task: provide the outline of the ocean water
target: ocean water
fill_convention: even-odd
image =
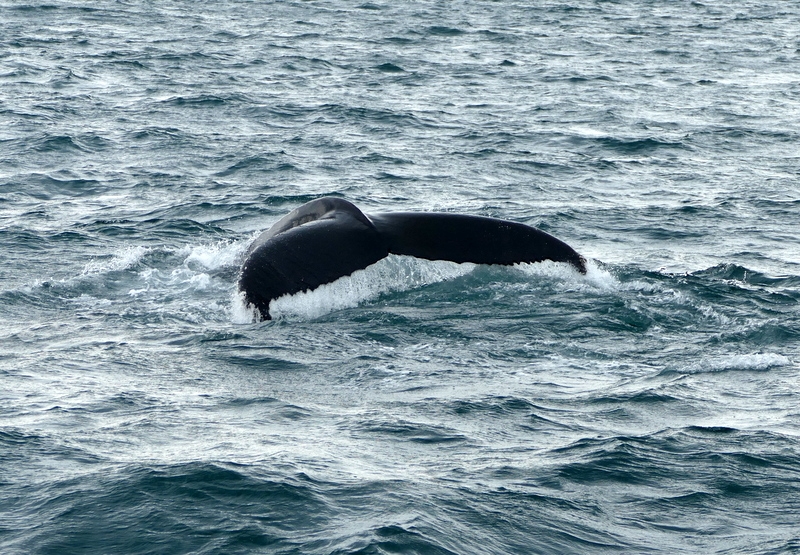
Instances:
[[[799,553],[800,538],[800,4],[786,1],[359,2],[0,1],[0,553],[222,554]],[[590,260],[587,276],[555,262],[493,268],[393,257],[322,288],[273,303],[277,320],[256,324],[235,292],[239,267],[250,240],[290,210],[324,194],[345,197],[366,211],[429,210],[496,216],[540,227],[568,243]]]

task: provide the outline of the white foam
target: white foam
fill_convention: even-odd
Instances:
[[[613,292],[631,288],[638,289],[649,285],[639,282],[631,282],[623,284],[608,271],[600,267],[593,260],[586,260],[586,275],[582,274],[571,264],[548,261],[533,263],[523,263],[513,266],[528,276],[539,278],[543,277],[551,281],[559,282],[571,288],[594,290],[600,292]]]
[[[273,319],[312,319],[337,310],[354,307],[365,301],[373,300],[383,294],[393,291],[403,291],[455,278],[467,274],[475,268],[474,264],[461,264],[445,261],[427,261],[408,256],[391,255],[365,269],[356,271],[351,275],[321,286],[314,290],[293,295],[285,295],[270,302],[270,314]]]
[[[184,257],[183,264],[184,268],[192,272],[203,274],[207,271],[237,265],[240,258],[250,241],[238,241],[222,240],[211,244],[189,245],[176,249],[167,248],[166,252],[173,253],[179,257]],[[92,260],[85,265],[80,276],[93,275],[116,271],[121,271],[135,266],[147,254],[153,251],[152,247],[136,246],[129,246],[121,249],[109,258]],[[144,277],[149,277],[148,268],[140,274]]]
[[[177,254],[181,256],[185,256],[184,263],[187,267],[194,268],[201,267],[208,270],[214,270],[223,267],[235,265],[248,245],[250,241],[240,241],[234,242],[227,240],[223,240],[213,244],[188,245],[180,249]]]
[[[125,247],[110,258],[105,260],[92,260],[85,265],[81,275],[91,275],[109,272],[125,270],[137,264],[145,254],[146,254],[152,249],[142,246]]]
[[[775,367],[792,365],[793,363],[788,357],[775,353],[752,353],[748,354],[736,354],[706,359],[691,364],[679,369],[679,373],[693,374],[732,371],[765,371]]]
[[[568,129],[569,132],[580,137],[587,138],[605,138],[610,136],[608,132],[584,126],[570,126]]]
[[[166,290],[201,291],[213,290],[228,286],[227,282],[220,280],[214,280],[208,273],[195,271],[187,268],[176,268],[166,271],[158,269],[148,268],[138,274],[146,286],[144,289],[136,289],[129,291],[132,296],[151,289]]]
[[[227,281],[215,279],[212,274],[215,270],[238,265],[239,260],[249,241],[238,241],[222,240],[211,244],[187,245],[178,249],[166,248],[166,252],[173,254],[179,258],[183,258],[183,264],[170,269],[146,268],[139,272],[139,276],[146,287],[129,290],[129,295],[137,296],[149,291],[178,288],[182,290],[203,291],[213,290],[228,286]]]
[[[257,320],[257,310],[251,305],[248,306],[245,301],[244,292],[238,291],[233,291],[231,295],[231,301],[229,311],[231,322],[235,324],[250,324]]]

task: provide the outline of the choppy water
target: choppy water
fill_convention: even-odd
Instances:
[[[0,550],[4,553],[567,553],[608,552],[792,553],[800,551],[800,244],[800,7],[794,2],[315,2],[68,2],[0,2]],[[554,263],[509,268],[464,266],[394,257],[316,292],[282,301],[276,322],[252,323],[234,293],[242,253],[254,236],[297,205],[323,195],[340,195],[368,211],[435,210],[498,216],[538,226],[564,240],[592,260],[587,277]]]

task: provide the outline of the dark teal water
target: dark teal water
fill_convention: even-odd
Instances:
[[[323,2],[0,2],[0,552],[9,554],[292,553],[800,553],[800,71],[800,8],[793,2]],[[497,216],[537,226],[563,239],[591,260],[587,277],[552,262],[510,268],[465,266],[394,257],[318,291],[278,302],[275,322],[253,323],[234,293],[241,256],[253,237],[296,206],[323,195],[340,195],[368,211],[432,210]]]

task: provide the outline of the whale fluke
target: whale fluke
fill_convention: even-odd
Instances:
[[[262,319],[270,319],[269,306],[271,301],[285,295],[313,289],[364,268],[391,254],[408,255],[424,259],[506,265],[547,260],[570,263],[582,273],[586,272],[585,260],[567,244],[541,230],[519,223],[488,217],[441,213],[384,213],[366,215],[350,202],[340,198],[324,197],[305,204],[291,212],[254,240],[246,254],[238,285],[246,303],[255,307]]]

